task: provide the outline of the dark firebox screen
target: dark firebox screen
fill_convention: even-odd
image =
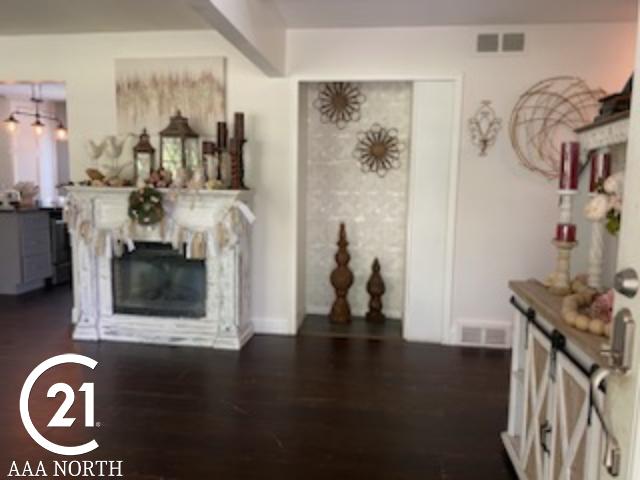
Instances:
[[[197,318],[205,316],[206,294],[206,268],[204,260],[188,260],[182,252],[174,250],[171,245],[155,243],[136,243],[136,249],[112,260],[114,313],[172,317],[186,317]]]

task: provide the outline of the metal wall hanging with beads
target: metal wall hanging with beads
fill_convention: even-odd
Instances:
[[[357,143],[353,153],[354,158],[358,161],[364,173],[373,172],[382,178],[392,169],[396,169],[400,167],[400,155],[405,149],[405,144],[399,140],[398,131],[396,128],[386,128],[375,122],[369,130],[359,132],[357,136]]]
[[[484,100],[474,114],[468,121],[472,144],[478,148],[480,156],[486,156],[488,149],[495,144],[498,134],[502,127],[502,120],[498,117],[489,100]]]
[[[322,122],[335,124],[340,129],[344,129],[348,123],[359,121],[361,116],[360,111],[362,104],[366,101],[366,97],[361,91],[358,85],[348,82],[333,82],[323,84],[319,89],[317,98],[313,101],[313,105],[320,113]]]

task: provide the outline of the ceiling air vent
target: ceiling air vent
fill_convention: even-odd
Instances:
[[[520,52],[524,51],[525,41],[525,37],[524,33],[505,33],[502,37],[502,52]]]
[[[479,34],[477,37],[477,52],[482,53],[499,52],[499,35],[496,33],[492,33],[490,34]]]
[[[482,54],[518,53],[519,52],[523,52],[525,47],[525,33],[506,33],[502,34],[496,33],[482,33],[477,35],[476,44],[476,52]]]

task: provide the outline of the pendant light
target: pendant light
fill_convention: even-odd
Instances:
[[[35,105],[35,112],[20,110],[15,110],[4,120],[5,126],[8,132],[13,133],[16,131],[20,122],[17,120],[16,116],[27,116],[35,119],[31,125],[35,133],[38,137],[43,135],[46,126],[43,120],[47,121],[52,121],[57,123],[55,134],[57,140],[62,141],[67,140],[68,132],[63,122],[59,118],[40,112],[40,105],[43,101],[41,91],[41,85],[32,83],[31,88],[32,93],[30,101]]]
[[[56,137],[58,140],[63,141],[67,139],[68,133],[62,121],[59,121],[56,130]]]
[[[17,119],[15,118],[14,114],[11,114],[4,122],[6,128],[8,132],[12,133],[16,131],[19,123]]]

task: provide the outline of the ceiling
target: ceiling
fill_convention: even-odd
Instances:
[[[204,29],[211,27],[192,7],[193,0],[1,0],[0,15],[0,35],[76,33],[166,30]]]
[[[636,0],[247,0],[272,3],[279,11],[287,28],[396,27],[411,26],[511,24],[636,21]],[[1,0],[0,23],[0,35],[170,30],[194,30],[211,28],[210,24],[199,12],[211,7],[209,0]]]
[[[426,26],[449,25],[478,25],[599,22],[636,21],[637,0],[272,0],[277,5],[284,20],[289,28],[328,28]]]
[[[29,100],[32,96],[32,83],[0,83],[0,97],[4,97],[17,100]],[[55,101],[64,101],[66,98],[66,91],[64,83],[51,83],[44,83],[38,84],[38,92],[37,96],[44,100]]]

